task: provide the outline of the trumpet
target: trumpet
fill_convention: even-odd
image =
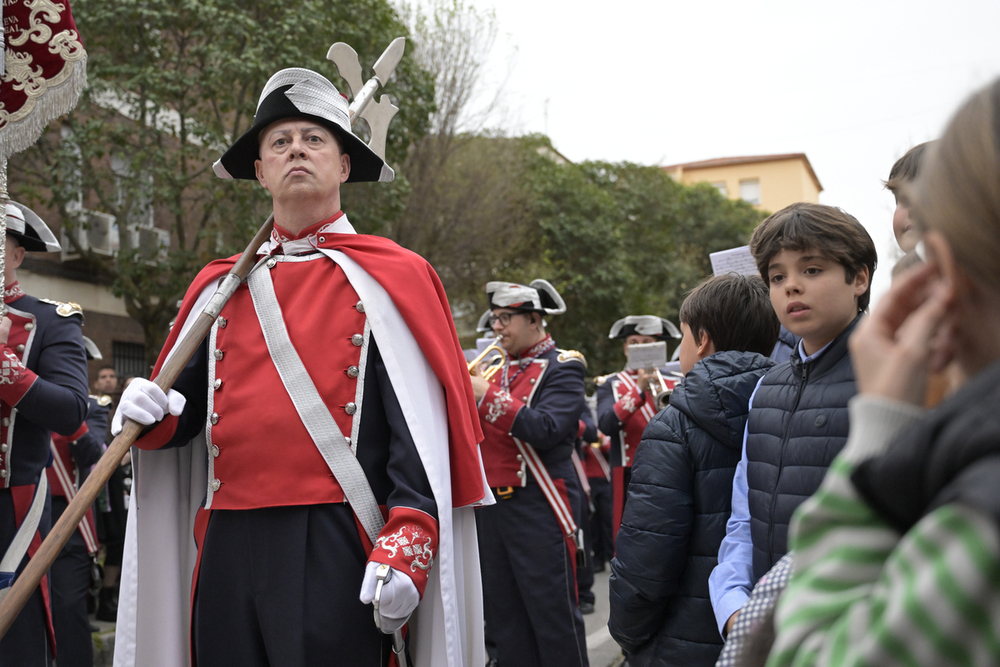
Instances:
[[[489,380],[498,372],[503,368],[507,361],[507,357],[506,353],[502,347],[495,342],[482,351],[478,356],[468,363],[468,369],[471,375],[476,375],[476,370],[480,364],[487,362],[487,366],[480,374],[484,379]],[[488,362],[486,358],[493,354],[497,355],[491,357]]]
[[[658,369],[653,369],[652,374],[649,378],[649,389],[654,398],[654,402],[657,410],[661,410],[667,406],[673,389],[667,387],[666,381]]]

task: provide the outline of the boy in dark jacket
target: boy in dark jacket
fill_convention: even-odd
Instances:
[[[854,217],[834,207],[798,202],[772,215],[755,229],[749,245],[762,277],[768,282],[771,303],[782,325],[801,339],[790,360],[767,372],[751,396],[743,454],[733,480],[732,511],[709,584],[717,625],[723,636],[727,634],[757,581],[787,552],[788,527],[793,511],[817,490],[829,466],[844,445],[848,434],[848,401],[857,391],[846,341],[869,302],[871,280],[877,260],[876,249],[866,230]]]
[[[766,357],[774,347],[779,328],[765,285],[759,278],[725,274],[702,283],[686,298],[679,313],[683,335],[680,350],[681,370],[686,374],[683,382],[674,389],[669,406],[654,417],[645,430],[634,460],[631,485],[612,563],[609,629],[628,655],[630,667],[649,665],[713,666],[722,646],[708,596],[708,577],[714,566],[729,516],[733,474],[740,457],[748,400],[756,384],[773,363]]]

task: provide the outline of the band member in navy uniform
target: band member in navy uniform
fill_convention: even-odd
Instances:
[[[484,433],[482,452],[488,481],[498,503],[477,510],[488,636],[496,648],[499,667],[577,667],[588,665],[584,624],[578,605],[575,571],[577,551],[582,549],[577,529],[580,488],[571,458],[579,429],[579,419],[584,406],[585,361],[579,352],[560,350],[545,329],[544,317],[565,312],[565,303],[553,287],[544,280],[534,280],[529,286],[493,281],[486,286],[491,313],[490,322],[509,358],[505,366],[488,381],[476,375],[472,379]]]
[[[70,437],[82,426],[87,410],[87,365],[81,330],[83,319],[79,306],[40,299],[24,294],[15,275],[27,251],[55,252],[61,249],[53,234],[33,211],[12,201],[7,205],[7,222],[4,300],[9,311],[0,323],[0,342],[3,358],[0,368],[0,553],[0,589],[10,586],[15,569],[20,572],[40,545],[51,526],[51,502],[44,468],[49,462],[51,433]],[[0,667],[31,667],[50,665],[55,650],[49,607],[49,583],[46,575],[0,642]]]
[[[596,598],[593,591],[595,564],[592,556],[591,521],[596,513],[595,501],[586,464],[588,450],[592,450],[590,443],[598,440],[598,432],[594,416],[587,404],[581,413],[573,462],[576,469],[582,492],[579,498],[577,514],[580,518],[584,542],[583,560],[577,562],[577,582],[579,594],[579,605],[581,613],[585,615],[594,613]]]
[[[612,536],[617,534],[623,513],[633,458],[645,427],[658,411],[654,397],[649,390],[649,376],[643,369],[635,370],[624,370],[598,380],[597,397],[598,428],[611,439],[612,489],[613,493]],[[665,319],[650,315],[626,317],[614,323],[609,334],[609,339],[619,339],[623,341],[623,350],[626,356],[631,345],[652,343],[670,338],[678,339],[682,336],[674,324]]]
[[[613,505],[611,483],[611,469],[609,461],[610,451],[610,439],[605,434],[598,432],[593,442],[585,442],[581,457],[591,490],[591,503],[593,510],[585,535],[590,546],[589,553],[592,557],[594,572],[603,572],[613,556],[612,515]]]
[[[116,665],[186,664],[186,607],[177,595],[194,585],[191,618],[193,652],[198,665],[386,665],[390,663],[389,639],[374,625],[371,606],[380,564],[392,574],[380,589],[383,630],[400,629],[416,608],[416,632],[408,637],[414,664],[461,664],[467,656],[484,665],[481,611],[462,602],[479,584],[478,562],[463,574],[462,556],[475,555],[474,517],[470,506],[488,496],[476,445],[482,439],[468,375],[443,289],[432,268],[420,257],[383,238],[358,235],[339,207],[342,182],[392,180],[392,170],[350,130],[346,100],[325,77],[304,68],[280,70],[264,85],[253,126],[220,158],[216,175],[257,180],[272,196],[275,230],[259,251],[261,261],[222,309],[210,333],[167,395],[149,381],[137,377],[123,393],[112,427],[117,430],[122,415],[153,426],[138,440],[117,629],[139,623],[134,645],[124,648],[116,637]],[[178,449],[190,458],[193,487],[205,502],[193,518],[198,560],[189,566],[170,559],[166,576],[161,553],[164,545],[191,546],[187,513],[169,542],[160,530],[160,514],[184,505],[171,477],[159,474],[161,467],[176,467]],[[237,257],[210,263],[192,283],[154,371],[155,376],[190,320],[197,316]],[[348,498],[352,488],[369,494],[371,505]],[[160,492],[175,494],[169,508],[158,500]]]
[[[93,643],[87,611],[87,597],[95,567],[98,546],[93,508],[90,508],[53,563],[50,569],[52,618],[59,658],[59,667],[93,667]],[[97,463],[103,453],[110,398],[90,395],[87,419],[77,432],[70,436],[53,435],[51,443],[53,463],[47,470],[49,486],[52,498],[52,523],[58,521],[84,480],[91,466]],[[88,359],[101,359],[102,355],[96,345],[89,338],[83,337]]]
[[[104,490],[95,503],[95,515],[97,526],[98,539],[104,548],[103,579],[95,611],[95,619],[107,622],[115,622],[117,618],[117,593],[124,546],[127,510],[125,499],[127,485],[131,483],[127,472],[131,457],[127,453],[121,464],[115,469]],[[112,365],[105,365],[98,369],[97,379],[93,382],[87,421],[91,433],[106,443],[110,442],[110,422],[113,400],[110,394],[117,390],[118,380],[116,371]]]

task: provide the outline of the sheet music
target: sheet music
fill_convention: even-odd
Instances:
[[[730,273],[735,273],[741,275],[759,275],[756,263],[751,254],[748,246],[743,246],[709,254],[714,276]]]
[[[661,341],[647,344],[634,344],[629,346],[627,352],[627,362],[626,369],[633,370],[643,368],[657,368],[667,363],[667,358],[666,354],[667,350],[666,342]]]

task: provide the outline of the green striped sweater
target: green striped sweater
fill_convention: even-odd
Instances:
[[[847,445],[832,465],[819,491],[799,508],[792,523],[789,544],[794,553],[795,572],[779,604],[776,617],[777,637],[766,666],[861,665],[893,666],[1000,665],[1000,532],[994,519],[972,508],[951,503],[925,516],[903,536],[877,515],[859,495],[849,478],[857,463],[883,452],[896,433],[924,413],[915,407],[860,395],[850,403],[851,433]]]

